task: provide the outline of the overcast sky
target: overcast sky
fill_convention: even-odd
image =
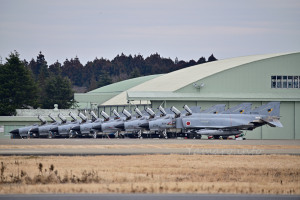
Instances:
[[[176,56],[181,60],[197,59],[203,56],[208,57],[213,53],[217,59],[222,59],[257,54],[278,53],[300,51],[300,0],[209,0],[205,1],[197,0],[98,0],[17,0],[0,0],[0,55],[3,61],[14,49],[19,52],[22,59],[30,60],[35,59],[41,50],[50,65],[57,60],[62,63],[67,59],[78,57],[83,64],[101,57],[111,59],[122,52],[127,55],[141,54],[145,57],[157,52],[163,57],[169,57],[174,60]]]

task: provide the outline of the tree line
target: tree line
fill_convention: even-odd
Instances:
[[[61,109],[68,108],[75,105],[73,92],[80,92],[79,87],[85,92],[116,82],[136,77],[157,74],[167,73],[191,66],[217,60],[213,54],[207,59],[201,56],[197,61],[191,60],[187,62],[182,60],[166,58],[161,57],[158,53],[153,54],[145,58],[141,55],[117,55],[114,59],[110,60],[102,58],[96,58],[92,61],[87,62],[84,66],[77,57],[68,60],[67,58],[63,63],[58,62],[48,65],[44,55],[40,52],[36,59],[31,59],[29,62],[25,60],[20,60],[20,55],[15,51],[9,55],[4,64],[0,63],[0,115],[14,115],[17,108],[26,108],[31,107],[35,108],[52,109],[54,104],[57,103]]]
[[[77,57],[70,59],[66,59],[63,63],[57,62],[48,66],[49,68],[43,67],[43,62],[46,67],[46,62],[42,53],[40,52],[36,60],[33,59],[29,62],[25,62],[26,67],[32,71],[32,73],[36,80],[41,73],[51,73],[59,74],[70,79],[73,86],[86,88],[84,92],[116,82],[141,76],[166,73],[194,65],[217,60],[212,54],[207,61],[205,57],[200,57],[197,61],[191,60],[189,62],[179,61],[176,57],[175,61],[169,58],[163,58],[157,53],[151,55],[145,58],[141,55],[127,56],[122,53],[121,55],[117,55],[114,59],[110,60],[103,58],[96,58],[92,61],[88,61],[84,66]],[[41,71],[45,69],[45,72]]]

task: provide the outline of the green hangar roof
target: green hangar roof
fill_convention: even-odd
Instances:
[[[92,103],[101,104],[106,101],[127,90],[146,81],[148,81],[154,78],[161,76],[161,74],[157,74],[159,75],[152,75],[140,77],[122,81],[105,86],[91,91],[86,93],[75,93],[74,96],[75,100],[78,102],[78,106],[81,108],[90,108],[91,104]]]
[[[143,83],[147,81],[158,77],[162,75],[160,74],[158,75],[154,75],[144,76],[136,78],[126,80],[111,84],[88,92],[88,94],[95,93],[99,93],[116,92],[122,92],[127,90],[135,86]]]
[[[267,101],[271,100],[296,99],[300,99],[300,93],[293,90],[277,90],[271,87],[271,79],[272,75],[300,75],[300,53],[280,53],[274,54],[247,56],[221,60],[203,64],[197,65],[179,70],[154,78],[148,81],[144,82],[121,93],[103,103],[103,105],[125,105],[128,100],[203,100],[203,98],[207,100],[213,99],[216,100],[246,100],[263,99]]]

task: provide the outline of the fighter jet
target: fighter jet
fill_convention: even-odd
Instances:
[[[29,131],[29,137],[49,137],[49,130],[58,126],[62,123],[65,123],[63,122],[58,122],[51,114],[47,115],[52,119],[52,123],[48,124],[47,123],[38,127],[34,128]]]
[[[117,128],[116,126],[122,123],[127,120],[130,120],[132,116],[131,115],[128,111],[122,113],[126,116],[125,117],[121,117],[119,113],[114,109],[112,111],[116,118],[112,119],[103,111],[102,110],[100,114],[104,117],[104,122],[93,126],[93,129],[104,133],[110,133],[114,132],[117,136],[118,138],[120,135],[120,130],[121,132],[122,128]]]
[[[71,122],[67,122],[51,129],[49,130],[49,134],[48,138],[61,137],[69,137],[73,135],[71,131],[69,130],[73,127],[79,124],[82,121],[78,121],[75,115],[71,112],[70,111],[69,115],[72,119],[72,121]],[[63,116],[59,114],[59,116],[62,121],[66,120]]]
[[[34,125],[27,126],[10,131],[11,135],[11,139],[18,138],[27,138],[29,137],[29,133],[31,129],[37,128],[39,126],[38,124],[34,124]],[[41,122],[41,125],[43,125],[47,123],[45,119],[41,116],[38,116],[38,118]]]
[[[145,123],[139,126],[152,131],[157,132],[163,136],[165,138],[167,138],[167,130],[174,129],[176,128],[176,118],[180,118],[178,117],[182,116],[182,112],[177,109],[177,108],[173,106],[169,109],[171,112],[167,112],[165,109],[160,106],[159,106],[158,110],[162,113],[161,114],[159,118],[156,118]],[[192,114],[192,110],[185,105],[183,108],[185,109],[185,112],[184,112],[187,116]],[[200,112],[200,107],[196,107],[198,106],[194,107],[193,108],[195,112]]]
[[[82,120],[78,123],[74,125],[70,128],[70,138],[73,137],[90,137],[91,135],[96,138],[98,136],[95,134],[90,132],[84,131],[81,132],[81,128],[80,127],[84,125],[89,124],[99,119],[97,117],[93,112],[91,112],[92,118],[92,120],[89,120],[86,116],[81,113],[78,114],[78,115],[81,119]]]
[[[148,120],[153,119],[155,116],[155,114],[153,110],[149,108],[145,109],[148,114],[148,116],[142,114],[142,113],[137,107],[133,110],[135,111],[137,115],[136,117],[131,119],[132,120],[127,120],[121,123],[116,125],[115,127],[121,129],[122,131],[126,131],[126,133],[130,133],[134,135],[135,137],[142,138],[142,132],[144,128],[140,127],[140,125],[147,123],[148,123]],[[125,109],[122,111],[125,116],[127,111]]]
[[[204,113],[195,116],[183,117],[176,121],[176,127],[186,129],[184,130],[190,131],[199,135],[206,135],[213,136],[213,138],[218,139],[221,135],[224,139],[232,135],[237,135],[241,134],[243,130],[252,130],[263,125],[267,124],[273,127],[283,127],[279,120],[280,102],[271,102],[254,110],[248,114],[208,114]]]
[[[180,117],[181,112],[178,110],[173,106],[172,106],[170,110],[176,115],[168,114],[160,105],[159,108],[158,108],[161,113],[161,117],[153,120],[150,120],[148,124],[149,124],[149,129],[150,131],[154,131],[160,134],[165,138],[167,139],[167,129],[175,128],[175,118]],[[144,126],[145,128],[145,123]]]
[[[82,136],[92,136],[93,138],[97,138],[97,131],[93,129],[93,126],[99,125],[99,124],[103,123],[103,119],[98,118],[94,112],[92,110],[91,112],[92,120],[88,122],[79,124],[78,122],[75,126],[71,127],[71,131],[75,131]]]

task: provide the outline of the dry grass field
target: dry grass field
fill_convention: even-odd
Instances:
[[[289,155],[170,155],[130,155],[128,156],[76,156],[72,157],[64,156],[16,156],[0,157],[1,170],[0,185],[0,194],[13,193],[229,193],[274,194],[300,194],[300,157]]]

